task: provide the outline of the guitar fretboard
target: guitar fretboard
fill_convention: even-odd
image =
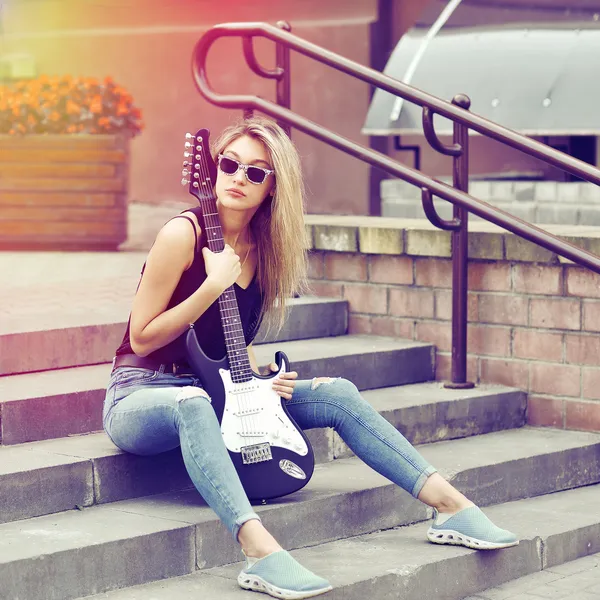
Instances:
[[[237,383],[248,381],[252,379],[253,375],[246,346],[244,333],[234,287],[230,286],[219,296],[218,301],[221,319],[232,380]],[[215,253],[223,251],[225,245],[216,205],[216,201],[209,176],[200,183],[202,193],[198,197],[202,211],[206,235],[209,249]]]

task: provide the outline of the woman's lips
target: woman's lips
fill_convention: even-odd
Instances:
[[[229,188],[225,190],[229,193],[239,197],[245,197],[246,194],[242,191],[236,188]]]

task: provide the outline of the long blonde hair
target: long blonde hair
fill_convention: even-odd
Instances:
[[[266,197],[250,223],[251,231],[257,245],[257,276],[263,299],[261,310],[269,327],[275,325],[279,330],[284,323],[288,299],[307,291],[307,239],[304,221],[304,188],[299,155],[296,148],[283,129],[272,120],[264,117],[253,117],[226,128],[213,144],[213,158],[223,152],[226,147],[241,136],[248,136],[262,142],[271,160],[271,165],[275,172],[275,184],[271,199]]]

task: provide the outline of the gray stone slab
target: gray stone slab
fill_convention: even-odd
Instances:
[[[418,218],[423,218],[425,215],[420,200],[415,198],[411,200],[395,200],[387,199],[382,201],[382,215],[386,217],[403,218],[409,219]]]
[[[495,504],[554,492],[584,485],[594,484],[600,481],[600,464],[597,459],[600,452],[600,435],[571,431],[548,429],[521,428],[516,430],[503,431],[475,437],[438,443],[421,447],[423,455],[447,477],[451,478],[454,485],[479,505]],[[488,464],[484,470],[475,466],[485,456]]]
[[[312,545],[343,537],[420,521],[426,518],[425,508],[396,486],[375,472],[355,457],[318,465],[313,478],[307,487],[293,495],[256,508],[268,526],[287,548]],[[561,432],[549,439],[523,428],[518,435],[506,436],[490,434],[478,440],[459,440],[419,447],[420,452],[461,490],[482,506],[504,500],[511,500],[540,492],[539,486],[526,487],[528,479],[534,481],[538,465],[530,458],[536,446],[553,445],[558,448],[553,455],[557,464],[568,448],[576,444],[573,432]],[[197,561],[200,568],[236,561],[238,551],[229,534],[195,491],[127,500],[110,504],[110,509],[197,525]],[[550,482],[558,477],[551,461],[544,474]],[[501,468],[520,475],[498,480]],[[571,480],[572,484],[587,484],[591,479],[581,473],[579,481]],[[583,443],[590,438],[585,433]],[[600,436],[591,436],[597,441]],[[490,484],[491,476],[496,479]]]
[[[35,600],[66,600],[107,590],[190,573],[194,571],[194,542],[193,527],[176,522],[107,510],[100,506],[88,509],[0,525],[0,578],[3,598]]]
[[[101,504],[128,498],[161,493],[168,490],[189,488],[193,485],[184,466],[179,449],[153,456],[138,456],[123,452],[113,445],[108,436],[102,433],[97,435],[84,436],[40,442],[34,445],[40,451],[46,452],[50,455],[61,455],[87,460],[93,469],[94,475],[94,503]],[[158,471],[160,477],[155,476]]]
[[[476,552],[463,548],[428,544],[425,540],[426,524],[419,524],[327,543],[292,551],[293,555],[304,565],[330,580],[335,587],[329,597],[350,600],[385,600],[389,598],[462,600],[470,596],[488,599],[513,598],[510,588],[500,595],[490,595],[490,588],[542,571],[545,554],[568,542],[573,532],[580,528],[593,528],[600,523],[600,507],[595,500],[600,492],[599,485],[486,508],[485,512],[492,520],[515,531],[521,538],[519,546],[499,551]],[[184,577],[111,592],[95,596],[95,600],[183,600],[191,597],[231,599],[247,597],[237,586],[236,577],[242,565],[238,563],[228,566],[212,568]],[[584,547],[578,547],[579,557],[589,553]]]
[[[519,428],[525,424],[526,394],[515,389],[491,385],[480,385],[470,390],[457,390],[445,388],[441,382],[427,382],[419,384],[407,385],[376,390],[366,390],[362,394],[385,418],[391,422],[414,444],[429,443],[442,440],[470,436],[505,429]]]
[[[0,523],[4,523],[72,509],[76,506],[91,506],[94,500],[92,464],[88,461],[73,457],[49,454],[32,448],[0,448]]]
[[[57,370],[0,377],[0,408],[2,416],[0,423],[0,440],[4,445],[15,444],[79,434],[100,430],[102,426],[101,419],[105,388],[108,383],[111,365],[105,364]]]
[[[127,303],[114,304],[99,310],[52,315],[52,319],[31,319],[23,323],[13,331],[0,333],[0,346],[3,350],[0,367],[0,375],[7,375],[106,363],[112,360],[116,348],[120,345],[125,331],[131,300],[127,297]],[[257,343],[342,335],[347,332],[347,301],[307,296],[290,300],[286,323],[278,334],[263,327],[257,337]]]
[[[291,299],[284,327],[278,332],[274,330],[269,331],[265,326],[261,327],[254,344],[277,342],[344,335],[347,331],[348,323],[348,304],[345,300],[304,296],[306,297]]]
[[[276,350],[283,350],[289,357],[293,368],[297,370],[301,379],[308,379],[319,376],[339,376],[348,378],[360,389],[371,389],[427,381],[433,378],[433,345],[386,337],[359,335],[342,336],[304,341],[295,341],[261,345],[256,348],[256,356],[259,364],[267,364],[272,361]]]
[[[600,226],[600,199],[595,206],[591,206],[583,205],[579,207],[579,224],[584,225]]]
[[[100,430],[103,399],[111,368],[111,364],[105,364],[0,377],[0,406],[2,413],[0,424],[1,442],[6,445],[61,437]],[[264,344],[256,346],[256,354],[259,365],[263,366],[272,361],[277,350],[285,352],[302,378],[327,375],[348,377],[361,389],[390,386],[429,380],[433,375],[433,345],[384,337],[354,336],[342,336]]]
[[[598,467],[594,458],[598,452],[600,435],[556,430],[518,429],[420,447],[423,454],[446,475],[454,478],[454,483],[483,505],[595,482],[599,480]],[[60,460],[89,461],[88,469],[94,469],[93,496],[95,504],[188,488],[192,486],[178,450],[151,457],[143,457],[122,453],[103,433],[35,443],[31,445],[38,454],[45,453],[49,461],[58,456]],[[457,410],[452,405],[436,413],[426,401],[430,390],[432,397],[436,391],[434,384],[424,384],[424,392],[419,395],[418,386],[410,387],[404,400],[399,392],[397,402],[404,401],[406,413],[398,408],[388,390],[374,391],[365,394],[367,399],[381,397],[374,403],[377,409],[392,416],[391,421],[397,426],[405,420],[409,423],[409,439],[422,442],[425,437],[417,432],[420,420],[403,419],[403,414],[418,414],[419,407],[437,421],[437,426],[429,425],[432,439],[464,432],[470,427],[470,419],[484,409],[485,401],[484,390],[441,390],[442,395],[471,397],[469,401],[455,399]],[[320,429],[309,432],[311,439],[320,440],[317,450],[317,460],[321,462],[352,455],[331,429]],[[46,513],[56,510],[51,489],[61,500],[59,511],[80,504],[79,495],[74,494],[71,501],[64,498],[66,491],[50,477],[45,483],[46,491],[35,506],[38,515],[42,506],[48,506]],[[496,390],[497,396],[491,395],[490,413],[507,394]],[[19,453],[27,452],[27,446],[21,446],[13,451],[13,464],[19,465]],[[468,415],[478,399],[481,405]],[[449,418],[448,428],[444,423],[444,418]],[[69,485],[75,485],[79,479],[74,479]],[[155,477],[156,472],[162,473],[162,477]],[[482,459],[487,466],[481,469]]]
[[[179,452],[175,451],[151,458],[126,454],[117,449],[104,433],[46,441],[9,448],[0,449],[0,463],[11,466],[11,482],[9,489],[13,487],[21,492],[27,489],[33,498],[27,502],[13,502],[14,495],[6,495],[6,506],[2,511],[4,521],[57,512],[77,505],[111,502],[117,500],[190,487],[191,483],[183,465]],[[449,390],[434,382],[363,391],[364,398],[413,443],[424,443],[489,432],[502,427],[508,428],[522,426],[524,422],[523,394],[517,390],[495,386],[483,386],[468,390]],[[319,428],[307,432],[315,453],[316,462],[320,463],[352,456],[352,452],[332,429]],[[57,471],[44,470],[35,478],[27,474],[31,455],[37,457],[37,467],[58,464],[61,468]],[[166,475],[160,478],[153,477],[157,470]],[[73,466],[65,467],[64,462],[78,466],[76,474]],[[91,481],[92,468],[95,475],[95,483]],[[0,478],[9,487],[9,480]],[[78,470],[88,474],[85,478]]]
[[[600,186],[586,182],[582,184],[581,191],[580,199],[582,203],[590,203],[597,204],[600,200]]]
[[[535,181],[535,187],[534,200],[541,202],[549,202],[553,203],[557,201],[558,191],[558,182],[554,181]]]
[[[363,397],[413,444],[422,444],[482,434],[501,430],[521,427],[525,424],[526,394],[518,390],[499,386],[487,385],[478,386],[470,390],[455,390],[444,388],[441,382],[426,382],[420,384],[406,385],[362,392]],[[335,432],[333,434],[333,450],[335,458],[353,456],[352,452]]]
[[[556,204],[541,204],[536,207],[536,213],[535,222],[542,224],[578,224],[578,207],[576,206]]]
[[[0,344],[3,349],[3,356],[0,375],[6,375],[96,364],[112,360],[115,350],[120,344],[125,331],[125,322],[80,326],[7,334],[0,336]]]

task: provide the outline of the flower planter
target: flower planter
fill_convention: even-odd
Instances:
[[[0,135],[0,250],[114,250],[127,238],[127,204],[130,136],[126,134],[107,135],[101,134],[31,134],[23,136]]]

